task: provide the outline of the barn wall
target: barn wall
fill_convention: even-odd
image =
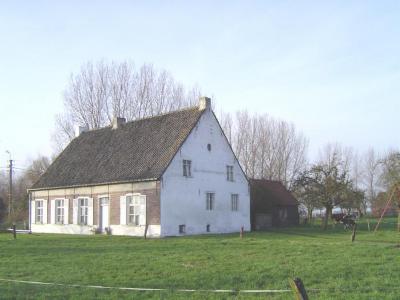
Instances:
[[[248,183],[228,143],[219,126],[215,117],[211,111],[205,111],[198,124],[187,139],[180,150],[176,155],[162,177],[161,186],[161,235],[166,236],[179,235],[179,225],[185,225],[187,234],[200,234],[207,233],[206,227],[209,223],[211,233],[219,233],[238,232],[243,225],[245,230],[250,230],[250,203]],[[206,210],[206,192],[215,192],[215,209],[211,211]],[[183,159],[192,160],[192,177],[183,177]],[[231,211],[231,194],[239,194],[239,211]],[[226,180],[226,165],[234,165],[234,183]],[[211,152],[207,148],[207,144],[211,144]]]
[[[277,206],[272,208],[272,225],[278,227],[296,225],[300,224],[299,223],[299,218],[298,207],[296,206]],[[286,216],[283,219],[282,215],[282,211],[284,211]]]
[[[33,232],[54,233],[83,234],[93,234],[93,231],[99,223],[99,197],[104,196],[108,196],[110,201],[109,208],[109,222],[113,234],[118,235],[129,235],[144,236],[144,226],[120,225],[120,197],[130,193],[138,193],[146,195],[148,231],[148,236],[160,236],[160,200],[159,183],[154,181],[152,182],[130,183],[123,184],[103,185],[88,187],[84,187],[60,189],[35,191],[32,192],[32,200],[41,199],[47,200],[47,217],[48,223],[50,223],[50,200],[58,198],[66,199],[69,203],[68,224],[62,225],[57,224],[31,224],[31,229]],[[73,224],[73,199],[79,197],[88,197],[93,198],[93,226],[85,226]]]

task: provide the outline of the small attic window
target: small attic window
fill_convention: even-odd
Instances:
[[[211,151],[211,144],[207,144],[207,150],[210,151]]]

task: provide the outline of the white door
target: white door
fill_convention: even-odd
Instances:
[[[104,197],[99,199],[100,206],[99,223],[101,232],[106,232],[106,228],[109,227],[109,201],[108,197]]]

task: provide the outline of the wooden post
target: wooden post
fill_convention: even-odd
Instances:
[[[370,222],[369,218],[367,219],[368,231],[370,231]]]
[[[399,202],[398,216],[398,227],[397,225],[398,228],[398,232],[400,232],[400,204]]]
[[[241,226],[240,233],[240,237],[242,240],[244,233],[244,228],[245,227]]]
[[[14,223],[12,227],[13,229],[13,236],[15,240],[16,238],[16,226]]]
[[[145,227],[144,238],[147,239],[148,223],[147,225],[146,223]]]
[[[356,233],[357,225],[356,223],[353,227],[353,233],[352,231],[351,241],[354,242],[355,241]]]
[[[295,297],[296,300],[308,300],[308,296],[303,283],[301,279],[299,278],[297,278],[293,279],[289,278],[289,282],[292,289],[294,291]]]

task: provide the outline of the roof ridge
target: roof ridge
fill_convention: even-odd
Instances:
[[[176,110],[171,111],[151,116],[147,116],[142,118],[129,121],[124,124],[132,123],[144,120],[146,120],[172,114],[180,112],[192,110],[197,109],[199,109],[198,106],[189,106],[191,107],[187,107]]]
[[[151,116],[148,116],[138,119],[131,120],[126,122],[122,125],[130,124],[141,121],[155,118],[173,114],[176,113],[198,109],[200,110],[198,106],[189,106],[191,107],[187,107],[176,110],[171,111],[155,115]],[[87,131],[82,132],[79,136],[86,133],[102,130],[111,128],[112,126],[111,124],[109,125],[97,128],[90,129]]]
[[[284,184],[283,183],[281,180],[271,179],[254,178],[253,178],[249,179],[255,181],[260,181],[271,182]]]

